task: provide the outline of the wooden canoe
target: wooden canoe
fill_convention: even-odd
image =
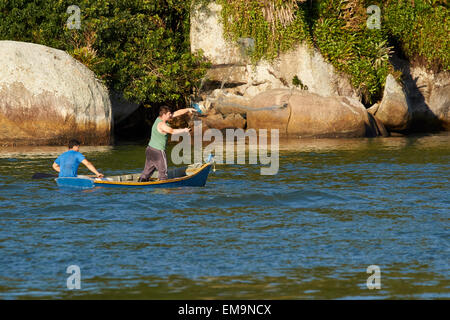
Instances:
[[[205,186],[212,164],[213,163],[207,163],[203,164],[198,164],[190,165],[186,167],[176,168],[168,170],[168,180],[160,180],[156,179],[157,173],[155,172],[148,182],[139,182],[137,181],[140,175],[139,173],[128,174],[117,176],[113,176],[101,178],[94,178],[86,176],[68,177],[57,178],[56,181],[58,186],[63,187],[82,188],[84,189],[98,187],[134,187],[157,188],[191,187],[201,187]]]

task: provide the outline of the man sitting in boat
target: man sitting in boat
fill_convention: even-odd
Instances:
[[[95,174],[98,179],[104,176],[103,174],[99,173],[92,163],[90,162],[79,152],[80,142],[74,139],[70,140],[68,146],[69,150],[60,155],[54,162],[52,167],[55,171],[59,172],[59,177],[77,177],[77,173],[78,169],[80,163],[83,163],[89,170]]]
[[[167,143],[168,134],[177,134],[191,131],[189,128],[177,129],[170,128],[172,127],[166,122],[175,117],[183,115],[187,113],[191,113],[197,111],[193,108],[188,108],[177,110],[173,114],[168,106],[162,106],[159,112],[159,116],[155,121],[152,127],[151,134],[151,138],[146,149],[146,160],[144,169],[138,181],[141,182],[146,182],[155,170],[158,170],[158,176],[159,180],[167,180],[167,159],[165,151]]]

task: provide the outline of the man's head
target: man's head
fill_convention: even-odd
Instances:
[[[70,140],[68,144],[68,148],[72,150],[77,151],[79,150],[80,142],[78,140],[74,139]]]
[[[171,119],[173,114],[172,113],[171,109],[167,106],[162,106],[160,109],[159,113],[159,117],[163,120],[166,121]]]

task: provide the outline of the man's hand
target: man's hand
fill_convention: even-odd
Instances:
[[[99,173],[95,167],[94,167],[92,163],[91,163],[86,159],[85,158],[82,162],[89,170],[95,174],[97,178],[100,178],[104,176],[103,174]]]

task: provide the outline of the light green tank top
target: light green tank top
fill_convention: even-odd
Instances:
[[[160,150],[165,151],[167,143],[168,135],[169,134],[161,134],[157,129],[158,124],[163,121],[158,117],[154,123],[152,127],[151,134],[151,138],[148,145],[153,148]]]

